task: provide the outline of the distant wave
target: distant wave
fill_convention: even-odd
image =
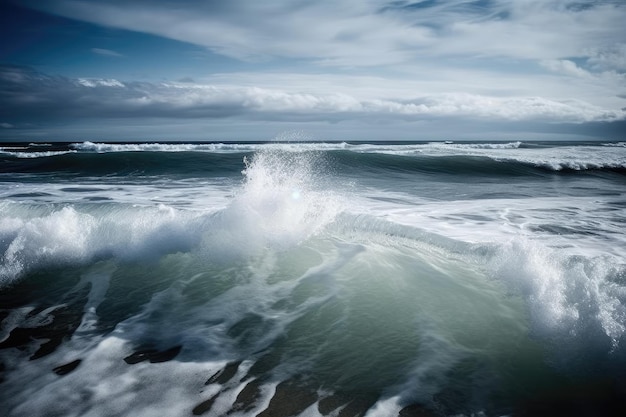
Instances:
[[[626,147],[626,142],[614,142],[612,143],[606,143],[602,144],[602,146],[611,147]]]
[[[611,157],[604,154],[600,155],[583,155],[576,157],[565,155],[549,157],[539,155],[513,154],[452,154],[430,155],[423,153],[402,154],[388,153],[374,153],[360,154],[337,152],[332,155],[348,173],[359,168],[409,172],[443,173],[453,175],[487,175],[491,176],[512,175],[535,175],[544,173],[577,172],[603,170],[622,172],[626,171],[626,159],[617,155]]]
[[[626,155],[623,147],[589,146],[566,146],[538,149],[521,147],[522,142],[494,144],[411,144],[403,145],[328,143],[226,144],[111,144],[85,142],[71,144],[68,150],[24,151],[6,148],[0,151],[0,158],[6,162],[0,165],[0,172],[62,172],[82,175],[99,174],[128,174],[151,175],[172,174],[191,177],[201,177],[209,173],[238,176],[244,167],[243,158],[267,150],[290,153],[316,152],[328,161],[328,168],[342,172],[349,177],[377,170],[384,172],[415,172],[478,176],[543,175],[547,173],[586,172],[602,170],[621,173],[626,172]]]
[[[88,142],[74,143],[69,146],[73,149],[82,151],[102,153],[113,152],[179,152],[202,151],[208,152],[231,151],[247,151],[254,150],[249,145],[241,144],[224,144],[220,143],[214,144],[177,144],[145,143],[138,144],[126,143],[115,144],[105,143],[97,143],[86,141]]]
[[[308,143],[298,142],[240,143],[211,143],[207,144],[185,143],[176,144],[156,143],[141,143],[137,144],[129,143],[98,143],[87,141],[80,143],[74,143],[69,146],[73,149],[81,151],[104,153],[109,152],[137,152],[142,151],[163,152],[236,152],[257,151],[268,148],[276,150],[289,151],[326,150],[338,150],[347,149],[359,152],[377,153],[382,152],[408,152],[435,149],[451,150],[458,149],[478,150],[483,149],[518,149],[523,142],[495,143],[476,143],[450,144],[442,142],[435,142],[419,144],[378,144],[335,142],[312,142]]]
[[[503,159],[502,162],[510,162],[514,163],[527,164],[535,167],[557,172],[561,171],[565,172],[570,171],[582,171],[605,170],[624,172],[626,171],[626,161],[622,160],[580,159],[571,159],[561,160],[557,158],[553,159],[531,158],[526,159],[522,158],[516,159]]]
[[[62,155],[70,153],[74,153],[77,152],[73,150],[61,151],[55,151],[33,152],[20,152],[0,150],[0,155],[5,154],[3,155],[8,155],[13,156],[17,158],[26,158],[30,159],[35,158],[42,158],[54,156]]]
[[[125,153],[84,153],[73,151],[49,156],[45,158],[30,158],[23,156],[4,155],[0,154],[0,172],[28,173],[47,172],[54,172],[60,174],[81,175],[177,175],[187,177],[202,177],[208,175],[235,175],[239,176],[243,167],[243,157],[246,153],[228,154],[219,153],[147,152]]]
[[[449,143],[444,143],[443,146],[450,147],[460,149],[518,149],[522,144],[521,140],[516,142],[502,143],[465,143],[461,144]],[[441,143],[433,143],[434,145],[441,146]]]
[[[285,151],[325,150],[338,149],[343,149],[348,145],[345,143],[283,143],[279,142],[273,143],[214,143],[204,144],[186,143],[176,144],[154,143],[142,143],[138,144],[128,143],[113,144],[107,143],[97,143],[86,141],[88,142],[74,143],[69,146],[78,151],[103,153],[112,152],[208,152],[221,153],[248,152],[259,151],[263,149],[271,149]]]
[[[412,144],[398,144],[400,143],[386,144],[381,143],[375,144],[343,144],[337,147],[339,149],[348,149],[356,152],[365,153],[385,153],[409,155],[410,154],[435,152],[448,154],[460,151],[510,149],[519,149],[524,143],[517,141],[517,142],[501,143],[459,143],[435,142]]]

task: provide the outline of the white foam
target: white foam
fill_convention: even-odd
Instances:
[[[281,250],[294,246],[319,232],[333,220],[342,207],[339,198],[325,188],[324,177],[318,173],[322,168],[312,153],[293,153],[273,150],[256,154],[246,167],[244,184],[229,201],[211,198],[205,209],[184,210],[161,204],[146,207],[121,204],[83,205],[66,205],[62,208],[36,206],[33,212],[29,205],[17,203],[5,204],[3,216],[0,220],[0,240],[5,245],[0,266],[0,285],[7,284],[27,272],[49,266],[81,264],[113,256],[124,260],[135,259],[157,259],[164,254],[192,250],[200,244],[213,259],[252,255],[268,247]],[[150,202],[163,197],[155,197],[156,190],[148,187],[143,193]],[[57,185],[50,185],[55,194],[45,198],[56,199],[65,191]],[[82,199],[82,193],[74,193],[75,198]],[[115,193],[105,190],[107,195],[115,197]],[[225,190],[217,190],[217,196],[223,195]],[[121,199],[125,198],[123,192],[117,191]],[[171,199],[180,201],[177,194]],[[209,205],[220,203],[216,208]]]
[[[548,148],[550,149],[525,149],[521,152],[511,155],[489,155],[495,159],[505,161],[509,160],[526,163],[536,166],[551,169],[549,170],[559,171],[567,169],[580,171],[594,169],[605,169],[626,168],[626,153],[620,148],[588,147],[577,146],[579,147]]]
[[[626,147],[626,142],[612,142],[610,143],[605,143],[601,144],[604,146],[611,147]]]
[[[617,258],[626,256],[626,237],[621,232],[621,219],[626,220],[626,210],[614,208],[621,201],[621,197],[607,197],[601,200],[594,197],[535,197],[531,199],[492,199],[444,201],[431,201],[407,195],[395,198],[403,203],[398,204],[378,198],[370,199],[358,198],[359,211],[386,218],[397,224],[409,226],[466,242],[487,244],[491,243],[504,244],[519,236],[525,239],[542,241],[545,246],[556,248],[567,246],[569,254],[593,257],[609,254]],[[572,240],[572,236],[542,231],[543,225],[568,226],[576,238]],[[591,227],[599,234],[588,233]],[[610,235],[612,239],[606,239],[606,235]]]
[[[491,150],[514,150],[521,147],[522,142],[517,141],[515,142],[489,143],[456,143],[434,142],[415,144],[353,144],[345,145],[344,147],[354,152],[367,153],[379,153],[403,155],[420,154],[446,154],[450,155],[459,154],[461,155],[466,154],[489,152]]]
[[[159,143],[101,143],[86,141],[81,143],[74,143],[70,145],[72,149],[80,151],[104,153],[111,152],[139,152],[143,151],[156,152],[200,152],[225,153],[271,151],[296,152],[322,150],[345,149],[346,143],[305,143],[291,142],[283,143],[279,142],[258,144],[254,143],[210,143],[206,144],[184,143],[175,144]],[[283,140],[279,138],[276,140]]]
[[[254,149],[254,146],[243,144],[224,144],[220,143],[212,144],[191,144],[187,143],[177,144],[151,143],[137,143],[139,144],[125,143],[114,144],[110,143],[97,143],[86,141],[86,142],[70,144],[73,149],[81,151],[87,151],[100,153],[115,152],[139,152],[143,151],[158,152],[186,152],[193,151],[216,152],[224,151],[225,152],[231,152],[250,151]]]
[[[20,326],[22,326],[25,321],[25,319],[30,312],[34,310],[34,307],[30,306],[26,306],[11,310],[8,316],[4,318],[0,324],[0,343],[6,340],[9,336],[12,330]]]
[[[95,333],[98,320],[97,309],[104,299],[109,288],[110,278],[116,267],[111,263],[100,263],[91,268],[88,273],[83,275],[77,287],[81,287],[88,284],[90,288],[87,301],[83,308],[84,313],[80,324],[75,332],[73,337],[87,337]]]
[[[557,255],[541,245],[532,243],[518,238],[510,242],[502,248],[494,262],[493,269],[496,276],[504,280],[523,295],[529,304],[530,310],[535,323],[535,328],[545,335],[558,331],[573,329],[575,323],[579,318],[579,313],[574,303],[582,300],[568,300],[566,290],[568,286],[567,280],[571,278],[566,270],[556,257]]]
[[[491,262],[491,267],[496,277],[503,280],[524,296],[534,323],[534,330],[545,337],[559,341],[564,346],[569,344],[572,349],[584,349],[587,345],[602,342],[597,340],[591,342],[588,338],[595,328],[605,334],[612,348],[617,347],[626,330],[626,289],[617,279],[626,269],[620,259],[608,254],[593,256],[574,255],[568,250],[547,247],[539,241],[533,241],[519,237],[503,245],[498,254]]]
[[[187,415],[201,399],[200,393],[207,376],[219,369],[220,363],[208,362],[201,363],[175,361],[157,364],[137,364],[129,367],[121,358],[131,353],[131,347],[125,340],[115,337],[107,337],[89,349],[83,350],[68,346],[35,362],[27,362],[20,367],[20,372],[10,373],[4,383],[2,399],[8,415],[15,417],[48,414],[70,416],[124,416],[130,414],[137,416],[170,415]],[[63,376],[56,375],[50,370],[54,367],[79,358],[83,361],[73,372]]]
[[[403,408],[400,404],[400,396],[396,396],[377,401],[366,413],[364,417],[384,417],[395,416],[399,415],[400,410]]]
[[[431,148],[443,149],[472,150],[479,150],[486,149],[484,150],[499,149],[517,149],[523,144],[519,141],[514,142],[498,143],[450,143],[432,142],[427,145]]]
[[[252,160],[246,162],[245,181],[233,200],[219,215],[218,221],[212,225],[213,232],[208,236],[207,250],[224,254],[246,253],[251,254],[268,247],[280,250],[292,247],[316,234],[332,221],[342,208],[341,200],[330,191],[324,188],[324,178],[319,175],[320,169],[313,154],[277,152],[272,150],[255,154]]]
[[[417,201],[415,206],[408,208],[403,204],[363,200],[361,208],[409,228],[401,235],[431,242],[453,252],[470,254],[475,251],[481,256],[473,260],[484,265],[488,274],[507,285],[514,293],[523,296],[533,323],[534,331],[544,337],[578,345],[582,350],[588,342],[586,338],[592,329],[600,329],[614,348],[626,333],[626,288],[618,278],[626,269],[626,245],[619,245],[615,242],[626,242],[621,231],[620,218],[624,218],[624,211],[612,206],[621,201],[619,197],[602,201],[588,197],[572,197],[566,198],[547,197],[515,200],[503,199],[444,202]],[[542,230],[541,225],[569,226],[574,234],[570,236]],[[590,226],[599,224],[606,230],[594,226],[595,233],[588,233]],[[454,241],[466,242],[472,245],[453,244]],[[440,237],[433,240],[426,231]],[[475,214],[480,214],[481,222],[474,219]],[[393,226],[389,226],[388,233],[394,233]],[[443,240],[444,236],[451,238],[451,243]],[[477,250],[480,246],[489,250]]]
[[[61,155],[71,153],[75,153],[77,150],[59,151],[32,152],[23,151],[25,152],[5,151],[0,149],[0,154],[4,154],[13,156],[19,158],[24,158],[28,159],[37,158],[41,158]]]
[[[0,282],[10,281],[26,270],[46,264],[53,265],[62,260],[73,262],[83,260],[89,251],[88,244],[88,238],[95,225],[95,219],[87,215],[81,215],[71,208],[67,207],[47,216],[33,219],[3,218],[2,236],[3,240],[8,239],[10,243],[4,253],[0,267]]]
[[[397,416],[404,406],[416,403],[433,406],[435,394],[439,393],[447,381],[447,376],[450,371],[465,355],[463,349],[456,343],[445,336],[445,331],[436,328],[433,323],[429,323],[423,318],[417,318],[421,322],[419,331],[420,347],[415,363],[409,371],[406,381],[398,386],[388,388],[389,393],[372,406],[364,416],[369,417],[376,417]]]
[[[100,258],[114,256],[120,259],[157,259],[164,254],[180,251],[187,251],[200,241],[201,235],[197,229],[196,218],[200,215],[192,212],[184,212],[162,207],[148,208],[108,207],[96,212],[83,211],[69,206],[46,213],[33,215],[27,212],[20,212],[21,205],[13,205],[8,208],[15,211],[12,217],[4,217],[0,223],[0,237],[2,241],[7,242],[0,267],[0,284],[8,284],[28,272],[46,267],[66,265],[80,265]]]
[[[523,148],[521,142],[497,143],[448,144],[440,142],[433,142],[426,144],[389,145],[350,145],[349,149],[356,152],[371,153],[379,153],[410,156],[415,155],[444,156],[481,156],[504,162],[519,162],[556,171],[560,171],[565,169],[578,170],[613,168],[626,168],[626,148],[619,146],[608,147],[602,144],[595,146],[559,146],[540,148]]]
[[[520,311],[508,305],[515,296],[524,299],[536,336],[584,347],[591,335],[604,335],[614,349],[626,332],[626,291],[619,277],[623,277],[624,246],[618,204],[622,197],[598,199],[566,197],[443,202],[383,191],[352,198],[350,206],[332,190],[338,189],[322,174],[324,166],[314,152],[291,152],[288,147],[275,147],[258,153],[246,164],[243,183],[233,196],[206,210],[187,210],[162,204],[47,205],[35,207],[18,203],[1,203],[0,240],[4,246],[0,275],[7,283],[25,273],[55,265],[83,265],[114,258],[120,261],[98,263],[84,273],[77,287],[91,285],[78,333],[53,354],[31,362],[26,360],[31,351],[5,350],[2,361],[8,364],[6,390],[1,396],[14,416],[41,414],[43,410],[65,415],[113,415],[190,414],[192,407],[227,387],[213,405],[211,413],[226,413],[243,387],[236,382],[252,364],[242,364],[236,378],[223,386],[203,387],[207,377],[235,358],[257,358],[257,352],[268,349],[302,317],[337,297],[345,308],[378,306],[385,315],[403,302],[389,326],[413,320],[412,313],[432,318],[432,323],[418,323],[413,339],[420,341],[415,363],[384,396],[367,414],[371,416],[393,415],[412,400],[427,404],[446,386],[446,376],[465,355],[510,352],[527,333]],[[98,321],[97,308],[104,300],[114,267],[123,268],[123,262],[149,259],[191,267],[169,278],[175,283],[151,297],[139,313],[119,324],[113,333],[102,338],[92,333]],[[181,356],[171,363],[126,365],[121,359],[143,342],[165,348],[182,343]],[[16,327],[38,327],[50,323],[56,304],[29,318],[30,306],[12,312],[3,324],[0,341]],[[535,226],[546,224],[584,226],[600,223],[612,239],[582,234],[575,239],[536,230]],[[274,376],[293,375],[306,368],[327,345],[317,345],[295,365],[286,357]],[[203,303],[201,290],[191,305],[187,297],[198,288],[209,292],[214,278],[231,278],[230,288]],[[227,331],[251,314],[263,323],[247,330],[245,343]],[[278,381],[261,385],[262,397],[249,415],[256,415],[268,406]],[[79,357],[84,361],[75,371],[61,378],[49,370]],[[500,149],[468,149],[472,152],[527,152],[512,146]],[[316,403],[301,414],[317,416]],[[206,191],[206,203],[219,193],[212,189]],[[315,252],[298,258],[298,250]],[[314,284],[318,291],[303,292]],[[505,298],[500,285],[510,291]],[[360,348],[354,339],[349,348]],[[409,303],[401,298],[410,293]]]
[[[129,414],[147,416],[159,413],[170,415],[188,415],[195,406],[219,393],[208,415],[223,415],[231,409],[239,393],[251,379],[243,379],[254,362],[245,361],[239,365],[236,375],[224,384],[203,385],[207,379],[232,359],[251,357],[286,333],[286,327],[307,312],[313,304],[305,302],[295,308],[276,309],[276,302],[285,298],[302,282],[317,274],[325,274],[341,267],[344,251],[339,250],[336,257],[309,268],[298,279],[274,283],[268,282],[268,274],[277,272],[274,258],[270,256],[249,267],[252,275],[247,282],[240,282],[219,296],[199,305],[190,305],[183,300],[190,284],[205,278],[203,274],[173,284],[165,290],[154,295],[141,312],[119,324],[111,335],[86,337],[95,317],[95,308],[102,302],[111,272],[111,263],[97,264],[84,274],[75,288],[92,285],[85,307],[81,326],[75,336],[53,353],[35,361],[11,360],[10,363],[21,363],[19,370],[9,370],[5,384],[8,389],[0,394],[10,416],[17,417],[47,413],[73,416],[84,415],[91,416],[102,415],[121,416]],[[183,349],[176,359],[165,363],[127,365],[122,359],[143,342],[165,348],[182,343]],[[269,323],[247,346],[243,346],[227,331],[250,313],[260,315]],[[271,378],[259,386],[260,393],[252,409],[234,413],[235,416],[253,416],[267,408],[280,380]],[[59,377],[50,371],[53,367],[81,358],[81,364],[69,374]],[[295,372],[289,366],[282,366],[279,375]],[[3,360],[20,351],[3,352]],[[314,408],[308,407],[304,415],[316,415]]]
[[[104,153],[109,152],[137,152],[141,151],[164,152],[207,152],[220,153],[273,151],[278,152],[302,152],[340,150],[348,150],[359,153],[377,153],[399,155],[464,156],[482,156],[503,162],[512,161],[524,163],[557,171],[566,169],[579,170],[613,168],[626,168],[626,152],[622,142],[580,146],[559,146],[539,148],[524,148],[521,141],[497,143],[455,143],[435,142],[419,144],[360,144],[334,143],[278,143],[252,144],[224,143],[194,144],[190,143],[172,144],[155,143],[127,144],[96,143],[87,141],[87,142],[71,144],[73,150]],[[23,158],[50,156],[64,152],[7,152]]]

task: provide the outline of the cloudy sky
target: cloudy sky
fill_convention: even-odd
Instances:
[[[622,0],[269,0],[263,1],[245,0],[0,0],[0,140],[229,140],[314,139],[318,140],[557,139],[626,139],[626,1]]]

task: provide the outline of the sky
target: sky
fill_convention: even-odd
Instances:
[[[0,0],[0,141],[128,141],[330,140],[626,140],[626,0],[270,0],[262,1],[247,0]]]

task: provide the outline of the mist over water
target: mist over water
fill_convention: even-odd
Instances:
[[[556,415],[619,415],[625,406],[626,334],[626,148],[623,143],[594,144],[503,143],[339,144],[74,144],[53,148],[0,148],[0,403],[9,416],[190,415],[271,416]]]

